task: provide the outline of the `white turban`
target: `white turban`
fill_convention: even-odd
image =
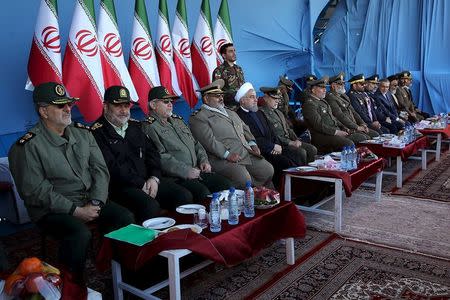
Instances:
[[[254,89],[253,85],[249,82],[245,82],[237,91],[235,97],[235,101],[238,102],[239,102],[242,97],[245,96],[245,95],[249,90]]]

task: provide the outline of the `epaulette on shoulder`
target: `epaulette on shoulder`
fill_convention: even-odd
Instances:
[[[81,128],[83,129],[90,130],[90,127],[81,123],[77,122],[74,122],[74,126],[77,128]]]
[[[155,118],[150,116],[148,117],[144,120],[144,121],[150,124],[152,124],[155,120]]]
[[[93,124],[90,128],[93,132],[95,130],[102,127],[104,125],[101,123],[97,122]]]
[[[36,134],[32,132],[28,132],[20,138],[17,142],[18,145],[23,145],[29,141],[36,136]]]
[[[170,117],[178,119],[183,120],[183,117],[180,116],[175,114],[171,114],[173,115]]]
[[[139,125],[140,121],[135,119],[130,118],[129,121],[130,122],[134,123],[138,123]]]
[[[196,110],[190,114],[192,115],[190,116],[195,116],[200,110],[200,109]]]

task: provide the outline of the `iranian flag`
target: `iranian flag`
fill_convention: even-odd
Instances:
[[[130,93],[131,100],[136,101],[138,100],[138,96],[124,60],[122,45],[117,23],[117,19],[113,0],[101,0],[98,24],[98,39],[101,51],[102,66],[105,89],[111,86],[118,85],[127,87]]]
[[[42,0],[40,6],[38,14],[29,57],[28,66],[28,79],[25,88],[29,90],[33,90],[35,86],[49,81],[62,83],[61,47],[58,20],[57,0]]]
[[[102,111],[102,101],[104,92],[104,88],[99,47],[97,40],[94,8],[94,4],[93,0],[75,0],[75,9],[70,30],[63,63],[63,81],[71,96],[81,98],[77,104],[86,121],[93,121],[101,115]]]
[[[181,92],[191,108],[195,106],[198,100],[198,97],[195,92],[198,87],[192,74],[192,65],[190,49],[190,45],[188,31],[187,14],[185,0],[178,0],[176,15],[173,27],[172,34],[174,57],[174,63],[176,70],[178,82]]]
[[[212,33],[210,6],[209,0],[202,0],[201,9],[193,41],[191,48],[193,68],[193,73],[200,87],[206,86],[211,82],[212,74],[217,65],[216,54],[214,50],[214,43]]]
[[[233,43],[232,36],[231,22],[230,17],[228,5],[228,0],[222,0],[220,6],[218,15],[214,30],[215,52],[216,50],[217,61],[218,65],[222,63],[223,59],[219,52],[220,48],[223,44],[229,43]]]
[[[138,99],[140,107],[145,114],[148,114],[148,108],[147,104],[148,100],[148,94],[151,88],[160,85],[159,73],[158,71],[155,54],[153,46],[146,8],[144,0],[135,0],[135,12],[133,26],[132,39],[129,63],[129,72],[137,92],[139,100]]]
[[[157,51],[156,56],[160,78],[160,83],[170,91],[168,92],[178,95],[182,95],[178,84],[175,66],[173,60],[173,49],[171,36],[169,26],[169,22],[167,4],[166,0],[159,0],[159,9],[157,31],[157,38],[156,47]]]

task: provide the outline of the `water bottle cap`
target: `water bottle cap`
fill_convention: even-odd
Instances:
[[[230,187],[229,191],[230,193],[234,193],[235,191],[235,187]]]
[[[213,199],[214,199],[219,197],[219,193],[218,192],[214,192],[213,195]]]
[[[246,184],[247,189],[249,187],[251,187],[251,181],[247,181]]]

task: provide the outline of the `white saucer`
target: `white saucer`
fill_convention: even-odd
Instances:
[[[316,171],[317,169],[316,167],[310,166],[298,166],[300,167],[296,167],[297,172],[298,171],[307,172],[312,171]]]
[[[187,205],[182,205],[176,208],[176,210],[178,213],[185,214],[193,214],[197,212],[200,208],[206,209],[205,206],[198,204],[185,204]]]
[[[158,217],[156,218],[152,218],[147,220],[142,223],[143,227],[151,229],[162,229],[173,226],[176,222],[174,219],[166,217]]]
[[[174,226],[170,228],[165,229],[164,232],[170,232],[170,229],[175,227],[179,229],[185,229],[189,228],[193,230],[193,231],[197,233],[201,233],[202,232],[202,228],[199,226],[195,224],[180,224],[175,226]]]

